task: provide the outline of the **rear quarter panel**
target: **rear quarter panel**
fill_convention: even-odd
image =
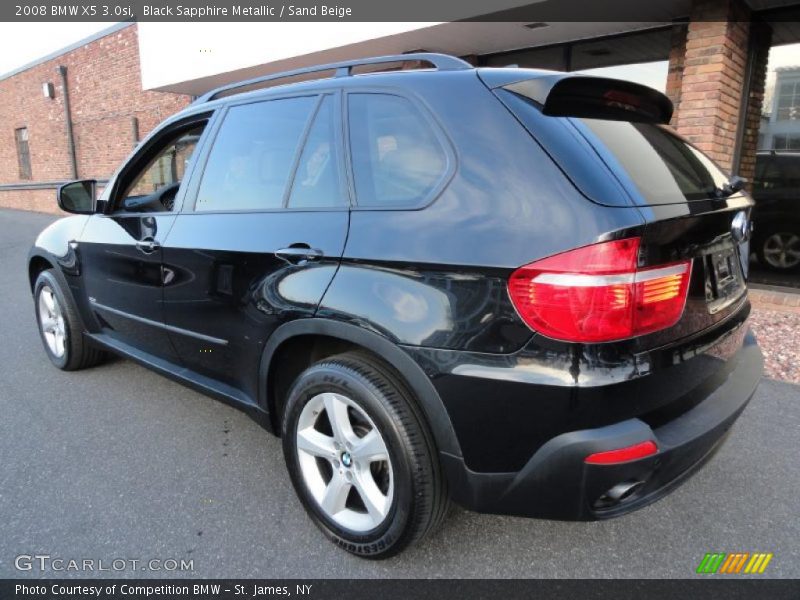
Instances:
[[[593,242],[640,225],[643,219],[634,207],[599,207],[582,196],[511,114],[481,82],[473,71],[457,73],[404,73],[402,92],[384,82],[398,81],[372,74],[369,79],[377,92],[381,89],[412,96],[427,109],[453,146],[456,164],[452,179],[439,196],[423,208],[407,210],[354,209],[342,263],[319,308],[318,316],[354,321],[401,344],[500,353],[511,352],[521,347],[532,334],[515,312],[506,292],[507,277],[514,269],[533,260]],[[355,81],[348,84],[363,86],[363,82]]]

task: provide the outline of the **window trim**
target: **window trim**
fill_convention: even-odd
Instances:
[[[352,206],[352,211],[402,211],[421,210],[427,208],[437,200],[448,186],[453,178],[457,169],[457,156],[454,145],[445,132],[444,128],[427,104],[416,96],[394,87],[372,86],[351,86],[344,91],[345,99],[342,108],[342,120],[344,127],[345,157],[347,170],[348,185],[350,189]],[[422,199],[414,203],[377,205],[359,205],[355,187],[355,183],[352,154],[350,141],[349,98],[351,94],[370,94],[395,96],[405,99],[415,106],[432,131],[445,155],[445,168],[437,182]]]
[[[352,206],[352,195],[345,184],[346,178],[344,168],[346,160],[342,134],[342,121],[335,125],[336,139],[339,149],[337,163],[340,174],[339,181],[345,202],[342,206],[314,207],[291,207],[286,205],[291,192],[291,187],[309,134],[324,97],[329,94],[334,100],[334,118],[338,117],[341,112],[336,109],[343,104],[341,87],[326,86],[309,90],[271,94],[266,97],[247,98],[243,99],[231,95],[231,100],[218,109],[219,116],[212,131],[209,131],[209,140],[197,162],[197,176],[193,178],[188,188],[185,200],[181,210],[182,214],[208,215],[219,214],[251,214],[297,212],[338,212],[349,211]],[[292,164],[284,194],[281,207],[201,210],[196,208],[202,177],[206,170],[209,159],[220,131],[231,108],[245,105],[266,103],[272,101],[296,98],[315,97],[316,101],[300,139]]]
[[[138,217],[143,214],[156,215],[176,215],[182,212],[186,197],[191,187],[192,182],[199,159],[205,148],[210,132],[217,120],[217,111],[212,110],[193,114],[163,126],[149,135],[125,162],[119,172],[113,178],[113,182],[109,184],[111,188],[105,200],[106,204],[102,214],[110,216],[133,216]],[[173,211],[161,213],[140,213],[123,211],[119,205],[121,200],[120,195],[130,181],[130,175],[147,165],[154,155],[162,149],[164,141],[173,137],[179,131],[191,128],[205,121],[205,127],[201,135],[180,186],[175,196]]]

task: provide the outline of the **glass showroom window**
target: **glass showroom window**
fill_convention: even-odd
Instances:
[[[777,151],[800,152],[800,44],[775,45],[770,49],[759,136],[759,151]]]
[[[800,119],[800,81],[782,83],[779,89],[777,104],[777,120],[779,121]]]

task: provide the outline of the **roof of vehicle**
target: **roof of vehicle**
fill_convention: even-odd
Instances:
[[[225,85],[211,90],[198,98],[187,108],[170,118],[170,122],[192,115],[212,110],[230,101],[232,95],[239,101],[281,93],[287,90],[308,91],[325,88],[337,83],[352,82],[363,77],[377,78],[381,85],[412,74],[431,76],[444,73],[451,77],[454,72],[476,75],[490,88],[503,87],[522,82],[538,82],[534,87],[526,90],[527,95],[549,109],[548,104],[557,104],[564,92],[571,93],[565,84],[610,83],[647,97],[657,106],[659,119],[663,122],[668,122],[672,111],[672,104],[665,95],[650,88],[630,82],[580,74],[539,69],[474,67],[460,58],[439,53],[410,53],[369,58],[325,64],[266,75]],[[411,62],[430,65],[431,68],[397,69],[380,69],[380,65],[386,65]],[[355,74],[354,68],[377,66],[376,70]]]

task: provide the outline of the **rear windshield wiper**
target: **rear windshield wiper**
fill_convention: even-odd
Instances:
[[[745,187],[747,180],[738,176],[732,176],[729,181],[720,188],[716,188],[715,193],[717,197],[722,198],[728,197],[741,190]]]

